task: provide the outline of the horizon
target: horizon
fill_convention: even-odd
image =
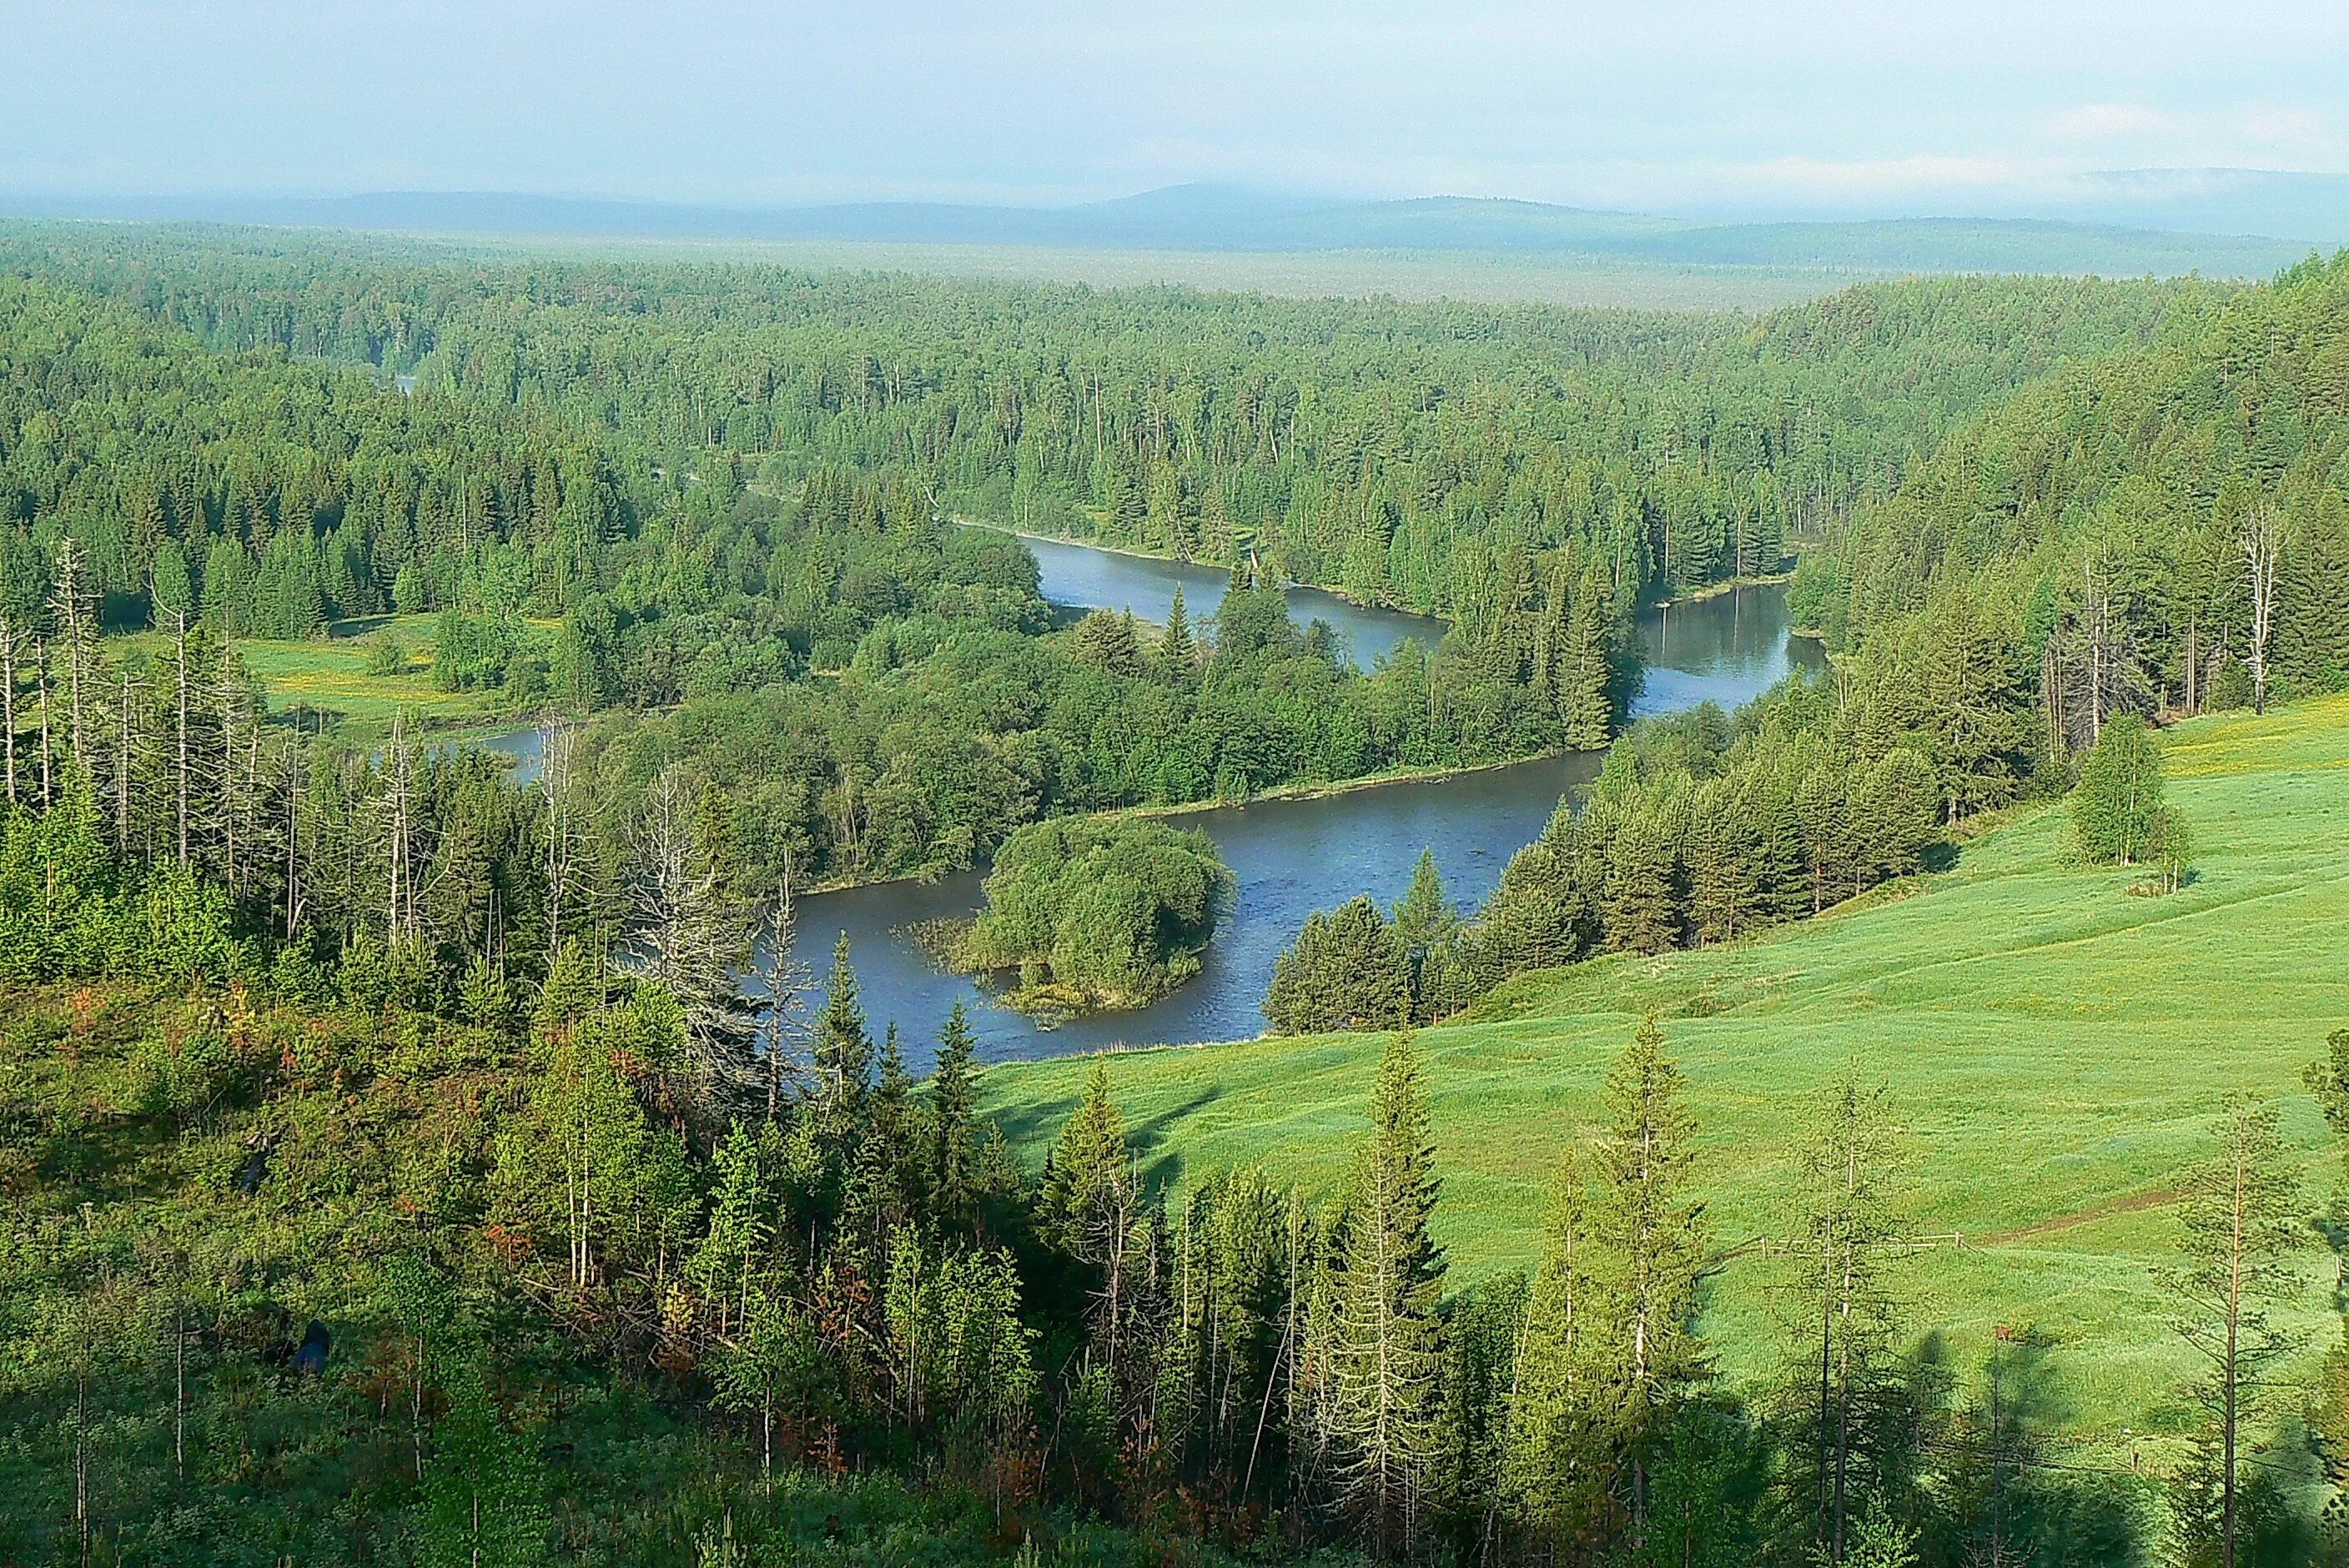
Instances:
[[[1348,201],[1461,198],[1714,219],[2049,216],[2095,202],[2195,201],[2231,175],[2349,177],[2349,16],[2263,0],[2214,16],[2189,5],[2095,0],[2053,14],[2011,0],[1950,16],[1886,16],[1844,0],[1776,0],[1758,10],[1706,1],[1628,17],[1597,5],[1473,5],[1433,23],[1398,6],[1298,6],[1275,16],[1214,0],[1139,13],[1040,3],[968,16],[957,7],[903,3],[849,13],[717,0],[681,18],[636,4],[311,5],[239,0],[191,15],[150,0],[109,3],[0,19],[0,189],[21,200],[297,200],[389,192],[478,193],[761,210],[892,201],[1058,209],[1197,183]]]

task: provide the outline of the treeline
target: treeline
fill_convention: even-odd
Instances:
[[[1816,913],[1883,882],[1923,869],[1973,774],[1939,771],[1924,711],[1895,720],[1870,700],[1840,701],[1827,684],[1795,677],[1730,717],[1711,703],[1681,715],[1644,720],[1615,743],[1584,799],[1564,799],[1539,838],[1510,859],[1494,892],[1472,919],[1457,915],[1425,856],[1410,893],[1389,917],[1364,898],[1310,919],[1278,963],[1264,1012],[1281,1033],[1403,1026],[1449,1017],[1511,975],[1609,953],[1653,954],[1729,942],[1779,923]]]
[[[2297,268],[2271,286],[2179,305],[2154,347],[2084,361],[1956,432],[1898,489],[1806,555],[1791,594],[1795,614],[1835,647],[1834,672],[1813,687],[1782,691],[1724,727],[1715,717],[1666,722],[1619,744],[1585,820],[1565,809],[1456,939],[1458,980],[1420,985],[1417,1016],[1443,1016],[1508,975],[1600,952],[1709,942],[1824,905],[1917,866],[1935,809],[1948,825],[2027,797],[2060,794],[2118,723],[2248,706],[2349,686],[2349,255]],[[1356,908],[1339,944],[1330,920],[1300,935],[1292,962],[1328,972],[1330,998],[1282,1027],[1329,1026],[1357,1015],[1344,975],[1351,965],[1360,994],[1390,995],[1393,947]],[[2187,840],[2175,820],[2134,850],[2183,875]],[[1618,812],[1612,789],[1636,775],[1644,786],[1639,810]]]
[[[315,636],[332,620],[485,599],[494,606],[558,614],[577,583],[594,581],[595,556],[634,526],[625,485],[596,446],[520,408],[448,399],[408,400],[363,374],[267,350],[214,354],[119,306],[38,280],[0,276],[0,617],[21,634],[48,590],[47,573],[26,561],[73,541],[99,617],[110,628],[165,624],[181,614],[247,635]]]
[[[1372,602],[1453,616],[1466,615],[1500,553],[1568,550],[1605,568],[1619,600],[1777,569],[1788,535],[1818,533],[1865,497],[1884,492],[1952,426],[2068,359],[2147,340],[2176,301],[2213,294],[2208,286],[2009,278],[1880,284],[1749,322],[1531,307],[1315,301],[799,273],[773,267],[455,259],[363,242],[253,244],[233,236],[16,224],[0,236],[0,257],[124,300],[220,347],[315,356],[414,375],[419,397],[549,411],[631,453],[632,493],[656,465],[674,487],[715,450],[776,466],[786,488],[819,468],[916,473],[946,506],[982,518],[1234,563],[1251,549],[1269,569]]]
[[[1986,617],[2017,655],[2044,747],[2061,752],[2085,748],[2115,714],[2189,713],[2337,687],[2349,678],[2349,257],[2298,266],[2268,287],[2179,303],[2153,345],[2081,361],[1952,434],[1883,504],[1860,511],[1827,548],[1806,554],[1793,593],[1796,617],[1861,651],[1912,617],[1963,602]]]

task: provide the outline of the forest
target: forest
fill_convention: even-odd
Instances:
[[[1451,1276],[1423,1065],[1411,1036],[1535,969],[1743,940],[1944,864],[2000,814],[2073,790],[2080,855],[2189,885],[2193,825],[2160,802],[2160,724],[2212,708],[2278,705],[2349,685],[2339,605],[2348,602],[2349,258],[2251,288],[1995,279],[1874,285],[1755,321],[1072,290],[638,263],[456,263],[396,245],[16,225],[0,237],[0,1181],[8,1188],[0,1557],[220,1562],[1226,1561],[1328,1553],[1399,1562],[1912,1563],[2333,1561],[2330,1386],[2290,1411],[2260,1381],[2282,1350],[2259,1318],[2304,1229],[2270,1103],[2230,1102],[2177,1183],[2189,1222],[2168,1295],[2181,1333],[2214,1354],[2173,1474],[2073,1476],[2034,1449],[2043,1429],[1915,1349],[1933,1330],[1881,1287],[1879,1242],[1903,1233],[1898,1106],[1851,1073],[1787,1113],[1785,1157],[1804,1171],[1766,1385],[1723,1377],[1703,1305],[1723,1248],[1693,1189],[1705,1151],[1661,1014],[1627,1033],[1554,1188],[1546,1246],[1497,1275]],[[790,956],[797,894],[823,883],[997,864],[988,959],[1105,993],[1174,982],[1229,888],[1180,831],[1100,829],[1087,814],[1610,742],[1600,774],[1463,918],[1427,864],[1402,904],[1315,916],[1275,978],[1276,1026],[1388,1032],[1348,1178],[1310,1191],[1267,1167],[1148,1180],[1105,1058],[1031,1161],[980,1113],[968,1025],[915,1043],[864,1011],[846,950],[822,985]],[[237,650],[396,611],[437,616],[433,673],[562,716],[534,781],[398,720],[378,733],[269,691]],[[1794,549],[1795,602],[1835,659],[1748,707],[1631,726],[1629,614],[1648,599],[1781,569]],[[1158,625],[1056,613],[1017,538],[971,521],[1096,537],[1229,564],[1222,602]],[[1357,669],[1278,592],[1292,578],[1449,619],[1444,645]],[[2349,1036],[2307,1043],[2319,1106],[2348,1132]],[[2251,1454],[2285,1420],[2312,1435],[2289,1479]],[[1991,1386],[2027,1389],[2041,1346],[2002,1345]]]

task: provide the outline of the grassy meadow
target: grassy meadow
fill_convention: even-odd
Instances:
[[[338,624],[329,638],[293,640],[237,637],[236,651],[252,673],[264,684],[272,713],[298,709],[336,716],[355,734],[374,735],[388,731],[395,714],[419,728],[442,728],[491,723],[502,717],[502,694],[496,691],[444,692],[434,686],[431,667],[435,645],[436,616],[426,614],[380,616]],[[394,640],[408,653],[407,669],[398,674],[374,674],[369,664],[379,644]],[[138,648],[151,655],[163,651],[169,641],[162,633],[149,631],[113,640],[117,645]]]
[[[1562,1149],[1589,1130],[1604,1070],[1646,1010],[1656,1010],[1691,1084],[1702,1134],[1702,1177],[1724,1262],[1703,1310],[1725,1371],[1741,1383],[1766,1376],[1779,1355],[1764,1240],[1780,1229],[1806,1099],[1847,1061],[1889,1083],[1908,1138],[1912,1250],[1900,1268],[1913,1321],[1965,1377],[1982,1366],[1997,1327],[2033,1328],[2054,1345],[2044,1359],[2050,1415],[2115,1461],[2145,1435],[2178,1431],[2186,1418],[2173,1391],[2191,1368],[2154,1276],[2176,1256],[2176,1178],[2206,1148],[2209,1118],[2230,1088],[2278,1097],[2312,1214],[2332,1197],[2338,1157],[2300,1074],[2349,1008],[2349,696],[2276,711],[2195,720],[2168,733],[2170,798],[2186,810],[2201,847],[2198,880],[2170,898],[2132,896],[2130,873],[2074,868],[2061,808],[2024,811],[1966,841],[1953,866],[1750,943],[1656,958],[1616,956],[1524,978],[1485,1001],[1469,1020],[1423,1032],[1444,1193],[1437,1225],[1458,1282],[1536,1261],[1548,1184]],[[1258,1163],[1316,1190],[1337,1182],[1360,1132],[1380,1040],[1340,1036],[1137,1052],[1112,1061],[1112,1086],[1153,1179],[1177,1183],[1236,1164]],[[988,1106],[1036,1161],[1078,1097],[1086,1060],[994,1067],[982,1079]],[[2312,1230],[2304,1263],[2308,1288],[2289,1315],[2308,1335],[2302,1367],[2333,1341],[2333,1262]]]

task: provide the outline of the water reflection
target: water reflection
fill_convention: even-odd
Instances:
[[[1210,619],[1231,577],[1227,570],[1118,552],[1086,545],[1022,536],[1040,563],[1043,596],[1052,603],[1083,609],[1101,607],[1132,611],[1137,617],[1162,625],[1168,617],[1176,586],[1182,587],[1187,614],[1195,624]],[[1433,649],[1446,631],[1444,622],[1398,611],[1358,606],[1318,588],[1293,586],[1284,591],[1292,614],[1301,626],[1318,618],[1332,626],[1351,660],[1368,670],[1405,640],[1414,641]],[[1203,636],[1211,636],[1211,626],[1198,628]]]

